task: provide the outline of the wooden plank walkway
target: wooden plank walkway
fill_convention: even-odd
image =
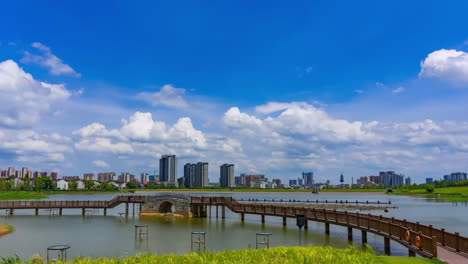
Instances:
[[[287,204],[247,202],[240,203],[231,197],[191,197],[192,212],[206,212],[206,206],[222,206],[224,215],[224,207],[228,208],[233,212],[240,214],[243,221],[245,214],[252,214],[261,215],[262,222],[265,222],[265,216],[275,216],[283,218],[283,224],[286,225],[286,218],[295,218],[299,215],[303,215],[309,220],[325,223],[326,233],[330,232],[329,228],[330,224],[339,225],[348,227],[348,239],[352,240],[352,229],[362,230],[362,243],[367,243],[367,232],[375,233],[384,237],[386,254],[390,254],[390,240],[396,241],[409,249],[410,256],[416,253],[422,256],[433,258],[438,258],[451,264],[468,263],[468,239],[458,233],[446,232],[443,228],[439,229],[432,226],[400,219],[384,217],[380,215],[365,214],[343,211],[291,206]],[[107,208],[113,208],[123,203],[126,204],[126,215],[128,215],[128,203],[144,203],[148,197],[143,195],[122,195],[106,201],[32,201],[28,200],[20,201],[0,201],[0,209],[8,210],[10,214],[19,209],[35,209],[37,215],[39,209],[51,209],[58,208],[61,215],[62,208],[81,208],[84,214],[86,208],[103,208],[105,216]],[[200,210],[202,206],[205,210]]]
[[[414,222],[369,214],[354,213],[343,211],[309,208],[300,208],[283,205],[273,204],[241,203],[230,197],[192,197],[192,206],[226,206],[232,211],[241,214],[241,219],[244,219],[244,214],[256,214],[262,216],[262,222],[265,222],[265,215],[283,217],[283,224],[286,224],[285,217],[294,218],[298,215],[304,215],[309,220],[326,223],[326,233],[329,233],[329,224],[341,225],[348,227],[348,238],[352,239],[352,229],[360,229],[363,233],[363,243],[367,243],[367,232],[375,233],[384,237],[385,245],[385,250],[389,255],[390,251],[390,246],[389,239],[393,240],[408,248],[411,256],[415,253],[425,257],[438,258],[438,249],[443,248],[443,258],[454,261],[462,258],[464,263],[468,263],[468,238],[461,236],[457,233],[451,233],[444,230],[435,228],[431,225],[424,225],[418,222]],[[455,252],[460,252],[463,256]]]

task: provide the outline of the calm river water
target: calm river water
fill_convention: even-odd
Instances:
[[[64,216],[49,217],[48,211],[40,210],[40,216],[34,216],[34,210],[17,210],[13,217],[6,217],[4,211],[0,216],[0,221],[12,225],[16,228],[15,232],[0,238],[0,256],[12,256],[17,255],[26,259],[37,253],[45,256],[47,247],[56,244],[70,244],[69,256],[89,256],[93,257],[106,256],[126,256],[141,252],[150,252],[160,254],[174,253],[181,254],[190,252],[190,235],[192,231],[207,231],[207,250],[216,251],[227,249],[241,249],[255,247],[255,233],[260,231],[271,232],[271,246],[298,245],[298,230],[293,219],[288,219],[288,227],[283,227],[281,218],[267,216],[265,226],[260,223],[260,216],[246,215],[244,224],[240,220],[240,216],[227,210],[226,219],[146,218],[130,217],[128,221],[121,221],[117,213],[124,212],[124,205],[108,211],[108,216],[102,216],[102,210],[94,212],[95,216],[85,218],[81,216],[81,210],[63,210]],[[364,194],[342,193],[338,194],[324,193],[318,194],[300,193],[197,193],[193,195],[221,195],[245,199],[252,198],[256,199],[347,200],[391,201],[399,209],[392,209],[387,213],[380,211],[371,211],[370,213],[406,219],[445,228],[452,232],[458,232],[468,237],[468,207],[463,203],[444,203],[423,197],[407,196],[392,196],[380,194]],[[343,227],[331,225],[331,236],[324,235],[324,224],[309,221],[309,230],[303,231],[302,236],[304,245],[330,245],[336,247],[348,247],[347,230]],[[51,195],[49,200],[109,200],[119,194],[96,194],[92,195]],[[134,241],[134,224],[148,224],[149,236],[148,240]],[[383,253],[383,238],[369,233],[368,242],[379,253]],[[406,255],[408,250],[392,241],[392,255]],[[354,230],[354,240],[357,245],[360,241],[360,232]]]

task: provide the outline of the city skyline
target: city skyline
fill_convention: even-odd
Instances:
[[[188,5],[171,3],[150,3],[143,9],[128,3],[107,4],[82,1],[79,20],[71,3],[56,3],[53,9],[31,2],[31,9],[12,1],[4,4],[10,14],[0,17],[0,92],[0,112],[0,164],[18,167],[25,166],[41,171],[56,171],[63,175],[80,175],[85,172],[112,171],[149,172],[158,167],[158,157],[167,153],[175,153],[181,165],[196,160],[208,161],[214,169],[227,162],[235,164],[237,171],[252,174],[265,174],[285,181],[302,171],[312,170],[317,181],[333,180],[341,170],[354,179],[380,171],[396,170],[410,176],[417,182],[452,171],[468,171],[468,120],[466,116],[468,92],[468,44],[463,11],[468,2],[442,6],[430,1],[422,6],[411,2],[402,9],[395,3],[343,2],[339,11],[331,2],[303,2],[292,5],[273,1],[268,7],[255,3],[221,3],[196,11]],[[119,14],[96,16],[92,11],[100,8]],[[176,11],[186,15],[174,21],[166,16]],[[419,16],[439,17],[440,12],[451,15],[442,19],[428,20]],[[213,169],[209,172],[210,181],[216,179],[218,173]],[[120,10],[135,9],[135,13],[121,14]],[[248,12],[251,8],[263,12]],[[393,10],[398,10],[398,21]]]

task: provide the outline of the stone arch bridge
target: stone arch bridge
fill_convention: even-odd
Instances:
[[[181,215],[187,217],[192,217],[191,202],[191,198],[189,195],[181,194],[159,194],[161,195],[147,196],[144,203],[141,208],[140,214],[144,215],[157,213],[158,214],[172,214]]]

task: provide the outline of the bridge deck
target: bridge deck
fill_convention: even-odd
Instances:
[[[426,257],[438,258],[438,248],[446,248],[443,252],[445,258],[451,257],[453,259],[463,258],[466,264],[468,261],[468,238],[461,236],[457,233],[453,233],[447,232],[443,229],[438,229],[429,224],[429,226],[404,220],[368,214],[354,213],[343,211],[309,208],[305,207],[301,208],[275,204],[240,203],[232,198],[226,197],[192,197],[192,205],[219,205],[228,207],[232,212],[285,217],[295,217],[299,214],[303,214],[309,220],[344,226],[377,234],[393,240],[408,248],[414,252]],[[420,240],[420,245],[416,246],[418,244],[416,239]]]
[[[440,258],[449,263],[468,263],[468,238],[461,236],[457,233],[447,232],[443,229],[435,228],[431,225],[425,225],[415,222],[368,214],[353,213],[345,211],[330,210],[301,207],[292,207],[285,204],[275,204],[241,203],[230,197],[191,197],[191,207],[204,206],[225,206],[235,213],[246,214],[255,214],[262,215],[263,220],[265,215],[294,218],[299,214],[303,214],[309,220],[344,226],[355,229],[359,229],[365,232],[371,232],[383,236],[387,239],[391,239],[401,244],[422,256]],[[0,209],[34,209],[51,208],[97,208],[113,208],[123,203],[144,203],[148,196],[132,195],[122,195],[106,201],[0,201]],[[418,244],[416,240],[421,240]]]

